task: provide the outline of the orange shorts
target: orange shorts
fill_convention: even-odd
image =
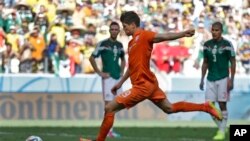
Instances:
[[[140,102],[146,99],[147,99],[155,103],[156,102],[162,101],[162,100],[166,99],[166,96],[164,92],[157,86],[153,85],[152,87],[152,84],[149,88],[147,85],[147,91],[145,88],[135,87],[132,88],[126,91],[125,91],[117,96],[116,97],[115,99],[117,103],[123,104],[126,108],[130,108],[134,106]]]

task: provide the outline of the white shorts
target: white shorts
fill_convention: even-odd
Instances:
[[[230,100],[230,95],[227,89],[228,81],[228,77],[224,78],[220,80],[214,81],[209,81],[207,80],[206,84],[206,88],[205,97],[206,101],[219,102],[226,102]]]
[[[116,96],[112,94],[111,90],[115,84],[117,84],[119,81],[119,79],[117,80],[111,77],[110,77],[106,79],[102,79],[102,85],[103,97],[104,101],[112,101],[115,97]],[[121,93],[122,93],[122,88],[121,88],[117,90],[117,95]]]

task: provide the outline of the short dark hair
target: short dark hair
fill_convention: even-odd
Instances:
[[[140,19],[138,15],[138,14],[133,11],[127,11],[123,13],[122,14],[120,18],[120,21],[123,23],[130,24],[134,22],[138,28],[140,25]]]
[[[113,21],[110,23],[110,27],[114,25],[120,26],[117,22]]]
[[[222,32],[223,30],[223,24],[221,22],[217,21],[216,23],[215,21],[212,25],[212,27],[217,26],[221,29]]]

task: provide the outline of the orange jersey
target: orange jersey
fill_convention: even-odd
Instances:
[[[130,76],[131,82],[134,87],[145,87],[145,82],[148,82],[152,84],[157,84],[157,80],[156,77],[153,72],[150,71],[150,62],[151,54],[153,47],[153,38],[155,37],[156,33],[154,32],[138,29],[133,36],[128,45],[128,53],[129,57],[128,59]]]
[[[131,82],[133,86],[132,88],[116,96],[116,102],[122,104],[127,108],[129,108],[146,99],[147,99],[155,103],[156,103],[165,99],[166,99],[166,96],[164,92],[159,88],[157,79],[153,72],[150,71],[150,62],[151,54],[153,47],[153,40],[156,34],[155,32],[147,31],[140,29],[138,29],[133,36],[132,40],[129,42],[128,47],[128,53],[129,57],[128,60],[129,66],[129,70]]]

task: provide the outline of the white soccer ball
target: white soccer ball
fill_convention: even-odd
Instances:
[[[26,140],[27,141],[42,141],[42,139],[38,136],[37,136],[31,135],[33,136],[29,136]]]

